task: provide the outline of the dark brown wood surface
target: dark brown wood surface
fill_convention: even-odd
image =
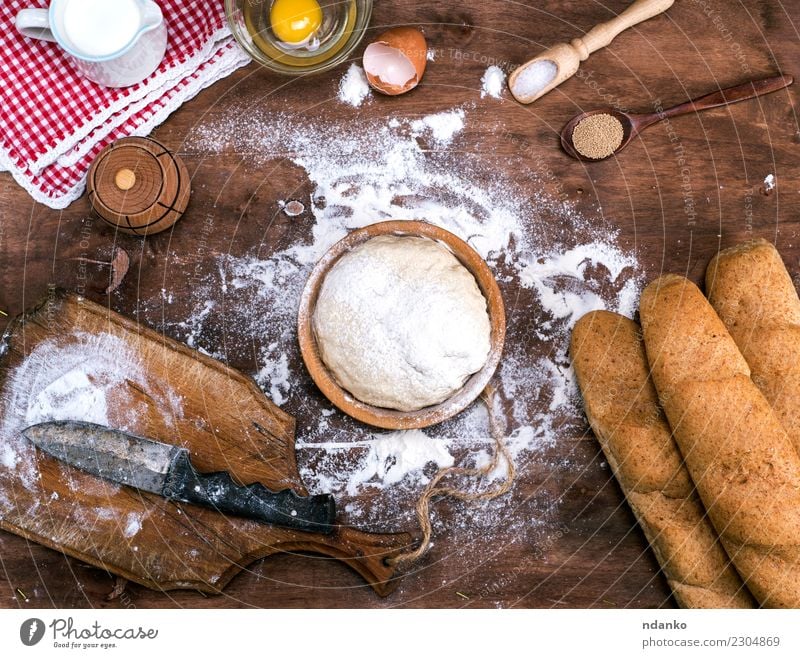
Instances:
[[[753,236],[775,241],[794,276],[800,273],[798,148],[800,133],[796,112],[797,85],[760,99],[673,120],[671,133],[655,125],[616,159],[588,165],[571,160],[558,149],[558,133],[564,122],[581,110],[617,103],[632,111],[651,112],[658,101],[665,107],[753,78],[782,73],[795,74],[800,55],[800,3],[774,0],[678,0],[666,15],[636,26],[583,64],[582,74],[530,106],[479,100],[480,77],[489,63],[512,65],[559,41],[566,41],[625,8],[625,0],[509,3],[503,0],[437,3],[376,1],[374,33],[393,23],[422,24],[437,54],[419,88],[404,98],[375,98],[368,111],[381,116],[418,116],[474,100],[466,136],[458,143],[501,168],[518,155],[552,178],[550,188],[575,202],[584,213],[621,230],[620,242],[636,251],[649,279],[665,271],[683,273],[699,283],[709,258],[720,248]],[[259,561],[233,580],[222,595],[210,599],[193,592],[159,593],[130,584],[122,596],[107,600],[115,582],[108,574],[8,533],[0,533],[0,605],[8,607],[69,606],[540,606],[670,606],[675,605],[643,538],[599,454],[596,441],[589,433],[560,439],[558,451],[583,467],[569,476],[549,478],[546,494],[562,499],[557,518],[565,532],[544,548],[499,538],[494,550],[468,560],[446,557],[407,578],[400,590],[381,600],[347,567],[286,555]],[[50,285],[82,289],[87,296],[137,320],[141,302],[167,287],[178,301],[162,310],[175,322],[186,309],[180,304],[194,281],[185,272],[211,270],[219,253],[241,253],[258,244],[263,254],[290,238],[297,225],[280,215],[264,220],[263,206],[283,197],[311,192],[301,172],[278,162],[262,174],[246,167],[236,152],[198,159],[181,148],[199,121],[221,117],[238,103],[251,102],[313,118],[338,111],[333,95],[341,69],[312,80],[286,80],[250,66],[211,87],[171,116],[153,135],[183,156],[193,180],[193,197],[185,218],[171,231],[145,240],[117,235],[115,243],[131,255],[131,270],[119,289],[107,299],[108,269],[97,266],[87,282],[75,259],[87,251],[96,260],[110,259],[115,241],[113,231],[91,219],[85,198],[59,213],[36,204],[6,175],[0,177],[0,308],[13,315],[43,296]],[[202,234],[204,249],[197,248],[200,223],[213,216],[213,231]],[[244,357],[231,364],[252,373],[255,363]],[[777,189],[765,190],[765,175],[775,174]],[[518,485],[524,493],[539,494],[523,477]],[[286,407],[303,424],[302,408]]]

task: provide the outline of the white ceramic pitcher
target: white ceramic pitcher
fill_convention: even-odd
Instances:
[[[152,0],[51,0],[49,9],[29,8],[21,10],[16,17],[16,29],[27,37],[56,42],[66,52],[81,75],[99,84],[110,87],[126,87],[142,81],[155,71],[164,56],[167,40],[167,30],[161,10]]]

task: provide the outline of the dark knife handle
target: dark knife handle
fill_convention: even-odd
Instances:
[[[290,489],[273,492],[259,483],[244,486],[236,484],[227,472],[199,473],[191,463],[188,453],[181,451],[172,464],[162,493],[166,497],[178,501],[210,507],[224,513],[245,517],[293,529],[328,534],[332,532],[335,515],[335,502],[333,496],[326,494],[310,496],[300,496]]]

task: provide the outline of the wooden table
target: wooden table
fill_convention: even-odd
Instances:
[[[579,1],[431,3],[409,0],[397,3],[377,1],[373,25],[407,23],[422,24],[437,54],[420,89],[403,98],[374,102],[366,112],[421,115],[473,101],[467,135],[459,143],[504,165],[513,156],[524,156],[543,172],[553,172],[551,184],[587,215],[619,227],[621,244],[636,251],[648,279],[664,271],[683,273],[699,283],[709,258],[721,247],[757,235],[776,242],[793,274],[800,272],[797,213],[800,209],[800,173],[796,167],[800,130],[794,107],[798,85],[756,101],[675,120],[670,134],[661,125],[652,128],[618,158],[587,167],[566,157],[557,146],[557,131],[576,111],[617,102],[633,110],[650,111],[658,98],[666,106],[721,87],[776,73],[797,73],[791,66],[800,59],[800,2],[770,0],[724,3],[720,0],[679,0],[668,14],[634,28],[584,64],[583,73],[530,107],[479,100],[480,77],[489,63],[518,63],[555,42],[566,41],[624,9],[624,0],[599,3]],[[409,577],[399,592],[380,600],[347,568],[293,556],[274,557],[253,565],[215,599],[191,592],[156,593],[131,584],[119,598],[107,600],[115,582],[109,575],[11,535],[0,532],[0,607],[281,606],[459,606],[614,607],[674,606],[668,588],[590,434],[560,438],[559,449],[585,467],[551,493],[564,496],[558,514],[565,533],[544,551],[504,538],[491,554],[465,562],[444,559]],[[88,281],[75,259],[83,254],[101,260],[112,252],[114,233],[92,218],[85,198],[59,213],[35,203],[6,175],[0,176],[0,307],[12,316],[47,293],[48,286],[85,289],[85,295],[133,318],[140,302],[167,288],[178,301],[166,309],[172,320],[179,321],[191,281],[181,272],[210,270],[218,253],[243,252],[259,243],[263,252],[292,232],[291,222],[264,222],[260,208],[280,197],[282,184],[298,195],[310,192],[300,173],[285,167],[288,178],[277,182],[243,167],[236,152],[203,159],[184,153],[195,187],[188,214],[173,231],[145,240],[119,235],[115,243],[131,254],[131,269],[119,290],[106,298],[107,270],[90,269]],[[342,68],[309,81],[281,79],[251,65],[210,88],[176,112],[155,132],[155,137],[178,151],[199,121],[225,115],[226,109],[257,96],[264,107],[303,113],[311,122],[317,114],[337,111],[333,93]],[[203,234],[204,250],[197,249],[198,222],[214,217],[214,231]],[[506,131],[482,129],[481,116],[494,126],[501,121]],[[285,407],[303,423],[302,408],[290,402]],[[765,190],[764,177],[775,174],[777,189]],[[252,361],[231,364],[252,373]],[[522,492],[532,485],[521,478]]]

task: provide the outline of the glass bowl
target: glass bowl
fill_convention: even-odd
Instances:
[[[256,61],[271,70],[286,75],[300,75],[327,70],[346,60],[362,39],[369,24],[373,4],[372,0],[319,0],[323,15],[322,24],[312,40],[301,44],[288,44],[280,42],[270,27],[269,16],[273,0],[225,0],[225,7],[228,24],[239,45]]]

